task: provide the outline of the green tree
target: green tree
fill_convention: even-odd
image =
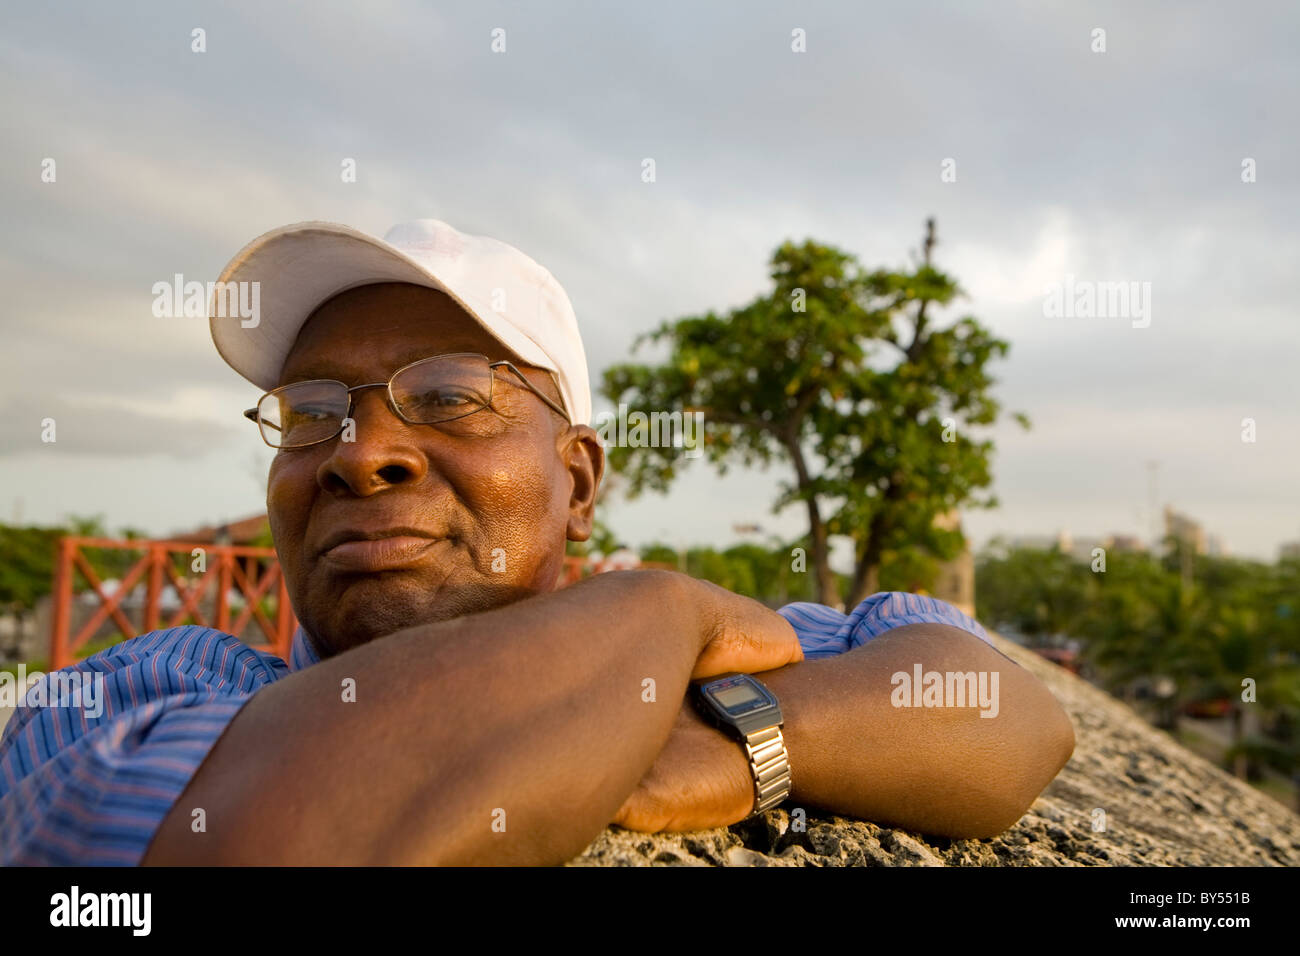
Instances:
[[[21,527],[0,525],[0,606],[12,611],[33,609],[38,599],[51,592],[58,538],[66,532],[60,528]]]
[[[996,540],[979,557],[976,573],[978,617],[993,626],[1013,628],[1030,637],[1061,633],[1082,640],[1085,656],[1100,684],[1122,695],[1144,684],[1152,691],[1162,686],[1170,692],[1153,700],[1157,724],[1176,730],[1180,708],[1189,701],[1227,698],[1234,742],[1224,756],[1225,764],[1245,779],[1263,764],[1288,775],[1300,766],[1300,560],[1287,560],[1271,566],[1258,562],[1190,554],[1174,539],[1166,539],[1166,552],[1158,557],[1112,551],[1104,574],[1055,550],[1009,549]],[[1242,701],[1243,680],[1254,680],[1255,701]],[[1258,714],[1258,733],[1247,734],[1246,713]]]
[[[916,548],[909,547],[901,550],[888,550],[882,554],[878,586],[884,591],[932,592],[939,573],[939,562],[934,556]]]
[[[66,534],[81,537],[104,538],[109,537],[103,515],[86,516],[68,515],[65,519]]]
[[[738,544],[721,551],[707,547],[690,548],[685,554],[685,571],[695,577],[702,578],[775,607],[793,602],[813,599],[812,584],[807,574],[794,573],[790,570],[792,545],[786,545],[774,540],[772,548],[753,543]],[[676,567],[681,563],[682,554],[669,545],[657,542],[640,550],[642,561],[660,562]]]
[[[1091,574],[1089,567],[1057,549],[1014,548],[1006,549],[995,540],[976,563],[976,590],[977,616],[995,627],[1006,627],[1036,641],[1055,635],[1075,634],[1090,601]]]
[[[955,280],[931,265],[935,229],[930,219],[919,263],[902,271],[864,269],[850,253],[811,241],[782,243],[770,260],[772,291],[723,316],[711,312],[667,322],[635,342],[668,343],[671,354],[662,365],[622,364],[606,370],[602,391],[611,401],[646,410],[701,411],[705,416],[704,453],[721,474],[734,462],[748,467],[779,462],[789,467],[793,478],[782,485],[773,511],[798,503],[805,509],[817,601],[838,605],[841,587],[829,564],[830,538],[842,534],[853,541],[854,566],[845,597],[850,605],[878,589],[881,561],[887,553],[913,547],[947,561],[965,545],[960,532],[936,527],[934,517],[960,506],[994,507],[997,499],[975,496],[990,484],[991,441],[975,441],[970,432],[995,421],[1000,407],[991,395],[987,363],[1010,349],[969,315],[944,328],[932,314],[962,294]],[[610,467],[628,476],[631,496],[648,489],[665,492],[678,473],[680,449],[669,447],[611,447]]]
[[[1195,697],[1205,677],[1214,669],[1211,659],[1215,650],[1205,624],[1212,607],[1204,588],[1184,580],[1180,575],[1152,561],[1139,558],[1123,562],[1111,562],[1106,574],[1096,576],[1097,596],[1079,630],[1087,640],[1088,655],[1113,689],[1123,690],[1138,678],[1153,678],[1156,687],[1167,684],[1172,692],[1156,696],[1157,726],[1173,731],[1177,729],[1179,706]]]

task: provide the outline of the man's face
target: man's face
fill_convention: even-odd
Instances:
[[[383,387],[353,392],[354,442],[338,437],[318,445],[278,451],[269,470],[267,506],[271,527],[295,613],[326,656],[404,628],[484,610],[552,589],[562,566],[566,539],[585,540],[590,534],[593,503],[604,457],[594,431],[586,426],[571,427],[506,369],[498,369],[492,405],[458,420],[432,425],[409,425],[393,414]],[[305,323],[281,372],[280,385],[311,379],[336,379],[350,386],[387,381],[396,370],[416,360],[443,353],[477,352],[494,361],[512,357],[442,292],[411,285],[392,283],[354,288],[327,301]],[[514,363],[553,400],[561,401],[547,372]],[[384,540],[329,546],[331,540],[352,534],[394,533]]]

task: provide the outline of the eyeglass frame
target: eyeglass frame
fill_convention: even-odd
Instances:
[[[266,392],[260,397],[256,406],[244,411],[243,415],[258,426],[258,432],[264,443],[275,450],[296,450],[334,440],[343,431],[355,408],[354,392],[363,389],[381,387],[386,389],[389,409],[403,422],[413,425],[435,425],[458,420],[491,407],[495,395],[496,369],[503,366],[513,373],[527,389],[568,422],[569,412],[546,395],[523,374],[512,362],[505,360],[493,362],[483,353],[459,352],[428,356],[405,365],[395,371],[386,382],[369,383],[350,387],[337,379],[313,379],[289,383]],[[392,381],[403,372],[417,365],[437,359],[470,357],[483,359],[487,364],[490,376],[489,394],[486,403],[465,413],[433,422],[418,422],[410,420],[400,411],[392,392]],[[270,396],[294,386],[322,382],[338,383],[346,388],[348,400],[347,412],[341,420],[339,430],[328,437],[298,445],[276,446],[267,441],[260,416],[260,405]]]

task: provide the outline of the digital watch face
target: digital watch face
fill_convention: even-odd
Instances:
[[[769,706],[771,702],[766,694],[753,682],[743,675],[738,675],[709,685],[706,691],[713,701],[730,716],[737,717],[762,707]]]

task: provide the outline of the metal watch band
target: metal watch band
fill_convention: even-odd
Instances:
[[[774,725],[748,734],[743,742],[755,781],[755,804],[749,820],[777,806],[788,797],[791,791],[791,776],[786,748],[780,726]]]

